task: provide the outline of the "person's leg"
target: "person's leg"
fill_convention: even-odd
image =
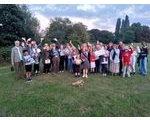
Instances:
[[[37,67],[35,63],[34,66],[33,70],[34,68],[34,73],[38,72],[37,71]]]
[[[119,68],[119,74],[121,75],[122,74],[122,70],[123,66],[122,63],[122,59],[120,59]]]
[[[83,69],[83,77],[85,77],[85,69]]]
[[[14,65],[15,72],[16,80],[19,80],[19,62],[15,62]]]
[[[147,75],[147,58],[146,56],[143,60],[143,75]]]
[[[96,60],[96,73],[100,72],[99,71],[99,60],[100,59]]]
[[[130,66],[127,66],[127,76],[130,77]]]
[[[25,74],[23,62],[19,62],[19,69],[18,67],[19,73],[19,78],[24,79],[24,72]]]
[[[143,59],[141,57],[139,61],[140,63],[139,69],[140,71],[141,76],[143,73]]]
[[[68,70],[68,56],[65,56],[65,70]]]
[[[85,72],[85,77],[88,78],[88,69],[86,67]]]
[[[26,79],[28,82],[29,77],[28,72],[26,72]]]
[[[62,70],[62,56],[60,56],[60,58],[59,69],[60,73]]]
[[[64,67],[65,57],[64,55],[62,58],[62,73],[64,71]]]
[[[46,64],[44,63],[43,69],[43,73],[46,73]]]
[[[40,71],[39,64],[35,64],[37,65],[37,70],[39,74]]]
[[[126,70],[127,66],[125,64],[123,67],[123,76],[124,78],[126,74]]]
[[[28,73],[29,80],[33,80],[31,78],[31,72],[28,72]]]
[[[60,58],[58,57],[56,59],[57,63],[57,67],[56,65],[57,68],[56,71],[58,74],[59,70]]]
[[[135,74],[136,70],[135,68],[136,62],[136,57],[134,55],[133,59],[133,63],[132,66],[133,70],[133,74]]]

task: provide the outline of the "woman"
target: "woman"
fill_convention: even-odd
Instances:
[[[43,66],[43,73],[49,73],[50,71],[50,62],[51,64],[50,55],[50,47],[46,44],[44,48],[43,49],[42,56],[44,68]]]
[[[117,45],[114,45],[113,48],[110,53],[110,71],[112,74],[113,75],[117,75],[119,72],[119,65],[120,61],[119,57],[120,53],[120,50],[119,50]]]
[[[144,40],[141,44],[142,44],[142,48],[140,50],[139,57],[140,69],[140,73],[141,75],[146,76],[147,74],[147,69],[148,55],[148,48],[146,43],[145,42]]]
[[[83,64],[83,78],[88,78],[88,74],[89,64],[88,54],[88,50],[86,46],[84,44],[82,48],[81,58],[83,62],[82,66]]]
[[[63,45],[60,45],[60,50],[59,48],[60,55],[60,59],[59,70],[60,72],[64,72],[64,68],[65,56],[65,50]]]
[[[60,60],[59,56],[60,58],[59,53],[58,49],[57,49],[55,44],[52,44],[52,54],[53,58],[52,56],[53,67],[52,70],[53,68],[53,72],[57,74],[59,71],[59,64]]]

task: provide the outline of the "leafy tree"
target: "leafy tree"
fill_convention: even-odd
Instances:
[[[10,45],[17,39],[22,38],[20,37],[25,37],[29,38],[30,37],[34,39],[38,39],[37,38],[39,34],[39,23],[37,19],[33,16],[29,10],[26,5],[22,5],[8,4],[3,4],[1,5],[0,6],[0,22],[3,26],[0,29],[0,46],[5,46]]]
[[[66,43],[70,41],[71,39],[73,44],[79,44],[85,42],[89,40],[89,37],[87,31],[87,27],[81,23],[78,23],[74,24],[67,18],[55,18],[50,20],[50,24],[46,31],[46,35],[45,37],[50,39],[51,40],[55,38],[57,38],[58,39],[60,43]]]
[[[123,34],[123,42],[127,44],[130,43],[132,43],[134,41],[135,37],[134,31],[133,31],[130,29],[126,29],[126,30]]]

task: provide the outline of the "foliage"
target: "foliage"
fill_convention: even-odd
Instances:
[[[97,42],[95,41],[99,41],[102,42],[106,44],[110,43],[109,42],[114,40],[114,34],[111,32],[104,30],[101,31],[97,29],[93,29],[89,31],[88,31],[90,35],[90,42],[95,43]]]
[[[56,38],[60,41],[59,42],[63,44],[69,42],[71,39],[73,43],[77,44],[82,43],[88,41],[88,35],[86,30],[87,30],[86,26],[81,23],[75,23],[75,24],[71,22],[68,18],[56,18],[58,17],[55,18],[50,20],[50,24],[46,31],[46,35],[45,37],[50,39],[51,40],[55,38]]]
[[[1,6],[0,4],[0,24],[1,22],[2,26],[0,26],[0,46],[6,46],[10,45],[16,40],[22,37],[37,39],[39,35],[39,23],[37,19],[37,18],[34,17],[29,10],[26,5],[7,4],[6,4],[2,4]]]

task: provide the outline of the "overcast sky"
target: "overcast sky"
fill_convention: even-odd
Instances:
[[[129,15],[130,24],[134,22],[139,22],[143,25],[147,25],[150,26],[150,4],[148,5],[149,4],[144,5],[144,4],[139,5],[127,4],[41,4],[43,5],[37,4],[29,4],[28,6],[31,12],[33,12],[35,16],[39,19],[41,27],[41,29],[45,29],[48,25],[49,23],[49,19],[56,17],[67,17],[73,22],[81,22],[87,26],[89,30],[94,28],[102,30],[108,30],[113,32],[115,29],[116,22],[117,18],[119,18],[124,19],[124,18],[126,14]]]

